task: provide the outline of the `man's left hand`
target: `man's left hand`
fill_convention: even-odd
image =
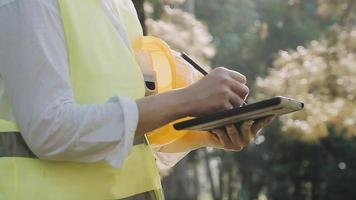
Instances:
[[[240,151],[252,141],[263,128],[270,124],[273,120],[275,116],[271,116],[254,121],[251,120],[243,122],[240,126],[236,127],[235,125],[229,125],[222,129],[217,129],[213,130],[209,136],[208,142],[208,146],[216,148],[224,149],[230,151]]]
[[[254,121],[247,121],[241,124],[238,128],[234,125],[229,125],[222,129],[217,129],[210,132],[204,131],[190,131],[181,138],[169,144],[163,146],[159,151],[161,152],[174,153],[190,151],[196,149],[203,147],[211,147],[215,148],[224,149],[228,151],[240,151],[252,141],[262,129],[270,124],[273,120],[275,116],[271,116]]]

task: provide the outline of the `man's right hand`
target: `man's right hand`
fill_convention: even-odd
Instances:
[[[250,91],[246,85],[246,77],[239,73],[225,68],[220,67],[213,70],[206,76],[195,83],[185,88],[173,90],[155,95],[136,100],[138,106],[139,114],[139,120],[137,128],[137,134],[141,135],[163,126],[175,120],[189,116],[199,116],[213,112],[240,106]]]
[[[198,116],[217,111],[228,109],[235,107],[240,107],[246,98],[249,93],[249,88],[245,85],[247,81],[245,76],[235,71],[230,70],[222,67],[220,67],[213,70],[206,76],[200,80],[193,84],[181,90],[182,94],[181,98],[186,102],[185,107],[189,116]]]

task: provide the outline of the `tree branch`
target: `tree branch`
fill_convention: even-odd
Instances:
[[[352,13],[353,8],[355,4],[356,0],[349,0],[347,4],[347,8],[341,17],[341,24],[344,25],[348,22],[347,21]]]

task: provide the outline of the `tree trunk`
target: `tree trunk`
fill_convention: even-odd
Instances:
[[[300,177],[294,177],[294,185],[293,200],[299,200],[304,199],[301,197],[303,197],[302,193],[301,182],[299,178]]]
[[[321,184],[319,180],[314,180],[312,183],[312,200],[320,200],[320,184]]]
[[[207,176],[209,180],[211,188],[211,193],[214,200],[218,200],[220,199],[216,191],[216,187],[214,183],[211,167],[210,169],[210,158],[209,154],[205,149],[204,153],[205,157],[204,161],[205,159],[205,164],[206,168]]]
[[[195,11],[195,0],[186,0],[183,6],[185,11],[194,15]]]
[[[134,4],[137,11],[140,22],[143,30],[143,34],[146,35],[147,33],[147,29],[145,23],[145,19],[144,4],[144,0],[132,0]]]

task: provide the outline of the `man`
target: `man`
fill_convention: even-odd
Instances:
[[[247,95],[246,78],[239,73],[222,68],[215,69],[210,74],[191,86],[144,98],[143,77],[132,50],[132,43],[143,34],[133,6],[130,0],[0,0],[0,160],[0,199],[163,199],[157,168],[150,148],[142,139],[144,134],[175,120],[188,116],[202,115],[215,111],[240,106]],[[259,130],[271,122],[271,117],[256,122],[248,121],[237,128],[232,125],[223,130],[216,130],[211,133],[201,132],[180,139],[163,147],[156,154],[158,163],[164,163],[171,166],[191,150],[205,146],[235,150],[241,150]]]

